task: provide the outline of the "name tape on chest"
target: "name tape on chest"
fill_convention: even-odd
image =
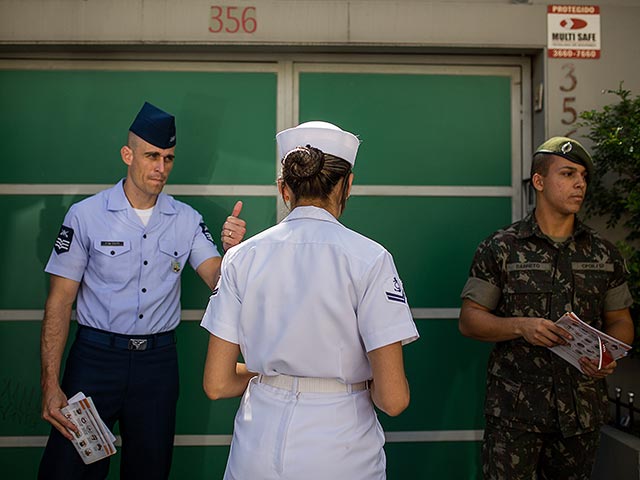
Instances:
[[[72,243],[74,234],[74,230],[70,227],[62,225],[57,238],[54,244],[54,248],[57,254],[61,254],[69,251]]]
[[[397,278],[398,277],[394,277],[387,281],[385,285],[385,293],[387,301],[399,303],[406,304],[406,297],[403,290],[401,283]]]
[[[528,270],[529,271],[551,271],[553,266],[549,263],[535,262],[528,262],[526,263],[510,263],[506,265],[508,272]]]
[[[612,263],[596,262],[572,262],[572,270],[602,271],[607,272],[614,272],[614,266]]]
[[[124,241],[101,241],[100,244],[101,246],[120,247],[124,246]]]
[[[551,263],[533,262],[528,262],[526,263],[508,263],[506,266],[508,272],[521,271],[551,271],[553,267]],[[614,272],[614,266],[612,263],[598,262],[572,262],[571,265],[573,271],[595,271]]]

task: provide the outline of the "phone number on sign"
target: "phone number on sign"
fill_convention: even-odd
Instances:
[[[550,57],[555,58],[574,58],[595,59],[600,57],[600,50],[584,50],[562,49],[554,49],[550,51]]]

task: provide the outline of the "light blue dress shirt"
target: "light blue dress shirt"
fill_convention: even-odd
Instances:
[[[180,282],[181,274],[187,262],[195,269],[205,260],[220,255],[200,214],[191,207],[163,193],[159,195],[152,215],[146,228],[125,197],[122,180],[114,186],[71,206],[66,216],[45,270],[45,272],[81,282],[77,299],[77,317],[80,324],[116,333],[146,335],[175,329],[180,320]]]

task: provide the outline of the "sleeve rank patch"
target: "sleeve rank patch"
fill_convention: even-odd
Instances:
[[[211,234],[207,226],[207,225],[203,222],[199,224],[202,230],[203,235],[213,244],[215,244],[215,243]]]
[[[403,291],[402,286],[400,282],[397,277],[393,277],[391,281],[387,282],[385,293],[388,301],[401,303],[406,304],[406,297]]]
[[[57,254],[65,253],[69,251],[73,239],[74,231],[72,228],[62,225],[59,233],[54,245],[54,248]]]

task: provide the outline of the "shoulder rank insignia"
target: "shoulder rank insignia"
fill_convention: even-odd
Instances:
[[[54,248],[57,254],[65,253],[69,251],[73,239],[74,231],[72,228],[62,225],[57,238],[54,244]]]
[[[206,239],[210,241],[211,243],[215,243],[214,242],[213,238],[207,226],[204,222],[203,222],[199,224],[202,230],[202,232]]]
[[[387,282],[387,289],[385,289],[385,293],[388,301],[396,302],[406,304],[406,298],[399,280],[395,277],[389,282]]]

